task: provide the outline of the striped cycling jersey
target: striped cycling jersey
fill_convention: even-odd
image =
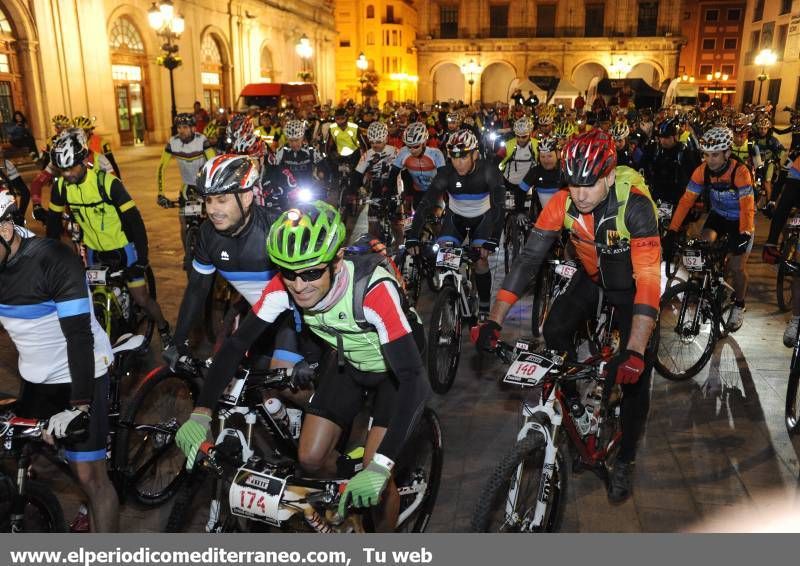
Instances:
[[[400,170],[404,169],[407,170],[412,180],[414,190],[420,192],[424,192],[428,190],[433,180],[437,173],[437,170],[445,165],[445,158],[441,151],[435,148],[426,147],[422,155],[418,157],[412,156],[408,147],[403,147],[398,154],[392,166]]]
[[[206,137],[199,133],[195,133],[193,138],[187,142],[183,142],[179,136],[173,136],[166,145],[162,153],[158,169],[158,194],[163,195],[165,187],[165,175],[166,167],[173,156],[177,159],[183,186],[195,186],[197,175],[206,161],[214,157],[215,153]]]

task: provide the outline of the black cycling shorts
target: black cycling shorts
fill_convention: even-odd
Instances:
[[[94,379],[94,388],[88,436],[80,442],[64,442],[67,459],[72,462],[84,462],[105,460],[107,439],[109,428],[108,418],[109,408],[109,374]],[[46,419],[70,407],[71,383],[51,384],[38,384],[24,381],[16,408],[17,415],[26,418]]]
[[[492,220],[488,214],[472,218],[468,218],[457,215],[448,209],[443,219],[440,233],[437,242],[451,242],[457,245],[463,244],[469,234],[471,245],[478,247],[485,243],[491,237],[492,231]]]
[[[728,237],[728,252],[734,252],[738,241],[739,233],[739,220],[728,220],[712,210],[708,215],[706,220],[703,226],[703,230],[711,230],[717,233],[717,238],[727,234]],[[752,249],[754,238],[751,236],[750,242],[745,252],[750,253]]]
[[[387,428],[394,414],[397,402],[398,382],[391,373],[373,373],[360,371],[347,362],[343,368],[339,368],[335,354],[330,356],[314,393],[306,408],[306,412],[331,421],[343,429],[348,429],[365,405],[366,395],[375,394],[371,412],[372,426]]]

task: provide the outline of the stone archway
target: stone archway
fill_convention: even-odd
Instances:
[[[508,103],[510,95],[510,88],[516,77],[514,69],[508,64],[504,62],[495,62],[488,65],[483,72],[481,76],[480,99],[484,102],[490,103],[499,102]]]
[[[582,94],[587,91],[593,79],[597,77],[601,80],[608,77],[607,69],[600,63],[593,61],[586,61],[577,65],[573,70],[571,76],[572,82]]]
[[[150,101],[151,96],[148,78],[148,60],[143,35],[132,19],[124,14],[112,21],[108,34],[111,57],[112,78],[114,83],[114,91],[117,127],[121,144],[126,145],[141,144],[145,142],[145,132],[151,129],[152,118]]]
[[[433,95],[434,101],[461,100],[465,99],[465,78],[457,64],[450,62],[446,62],[436,67],[433,73]]]
[[[660,88],[662,80],[662,74],[656,65],[647,61],[637,63],[626,76],[626,78],[639,78],[644,80],[652,87],[657,90]]]
[[[209,29],[202,35],[201,48],[201,81],[203,92],[203,107],[211,114],[219,109],[231,106],[230,83],[229,71],[230,67],[229,53],[225,42],[220,34]]]
[[[275,72],[272,52],[269,46],[269,42],[264,42],[260,51],[260,78],[261,82],[274,82],[274,72]]]

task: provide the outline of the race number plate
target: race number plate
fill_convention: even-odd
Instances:
[[[574,274],[576,273],[577,269],[574,265],[564,264],[563,263],[555,266],[555,273],[565,279],[571,279]]]
[[[666,202],[660,204],[658,208],[658,214],[659,218],[671,218],[673,210],[673,204]]]
[[[791,218],[790,218],[787,224],[790,227],[795,228],[799,228],[800,226],[800,215],[797,215]]]
[[[188,202],[183,208],[183,216],[201,216],[203,207],[202,203],[198,202]]]
[[[91,267],[87,268],[86,273],[86,277],[89,285],[106,285],[107,281],[108,269],[109,268],[100,266],[101,267]]]
[[[436,266],[456,270],[458,270],[461,264],[462,248],[440,248],[437,253]]]
[[[240,468],[229,490],[229,503],[232,514],[265,522],[275,526],[280,526],[281,521],[279,505],[286,486],[286,479],[278,478],[247,468]]]
[[[690,271],[701,271],[704,267],[704,259],[700,250],[686,250],[682,257],[683,264],[686,269]]]
[[[229,383],[221,395],[220,402],[230,405],[235,406],[239,400],[246,380],[245,378],[233,378]]]
[[[520,353],[514,362],[509,367],[503,380],[504,383],[526,387],[531,387],[536,385],[547,373],[554,365],[553,361],[538,354],[524,353]]]

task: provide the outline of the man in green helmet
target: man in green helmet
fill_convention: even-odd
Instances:
[[[222,392],[248,348],[286,310],[295,309],[311,332],[336,351],[322,373],[313,397],[306,409],[298,450],[300,464],[307,474],[333,478],[336,474],[336,448],[343,430],[347,430],[362,408],[365,389],[375,391],[371,427],[365,443],[364,468],[349,481],[338,510],[343,516],[349,503],[358,507],[371,507],[383,501],[383,528],[391,530],[397,519],[400,500],[390,476],[395,460],[422,413],[429,389],[425,368],[409,322],[402,308],[401,295],[394,275],[382,266],[374,264],[363,287],[364,275],[357,258],[344,258],[345,227],[337,210],[322,201],[284,212],[272,226],[266,241],[271,261],[279,267],[279,274],[267,284],[260,299],[242,322],[238,331],[225,342],[215,357],[192,416],[178,431],[175,441],[187,457],[187,466],[192,467],[199,445],[208,438],[212,412]],[[292,325],[283,335],[295,335],[293,317],[282,317],[278,323]],[[295,368],[306,369],[306,361],[299,358]]]

